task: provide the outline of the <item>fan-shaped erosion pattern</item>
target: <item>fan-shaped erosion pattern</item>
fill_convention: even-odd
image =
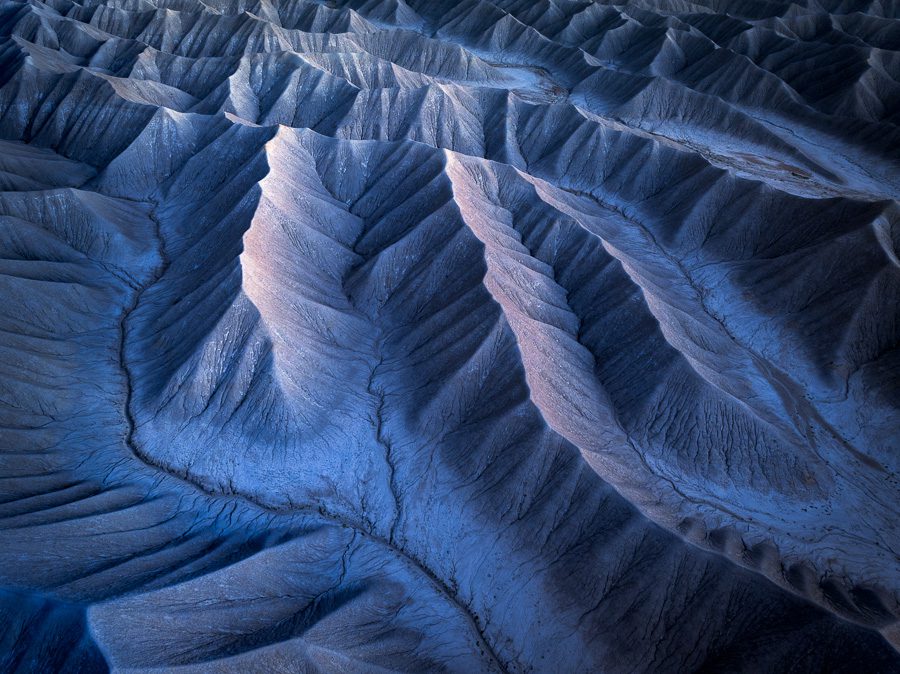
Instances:
[[[0,671],[351,672],[402,671],[496,672],[898,672],[900,656],[900,9],[876,0],[541,1],[8,0],[0,9]]]

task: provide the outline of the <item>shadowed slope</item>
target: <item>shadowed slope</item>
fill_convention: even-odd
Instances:
[[[29,597],[3,634],[20,669],[77,641],[72,662],[125,669],[256,671],[759,671],[892,671],[898,655],[874,630],[895,638],[898,614],[897,350],[898,334],[896,55],[891,42],[896,17],[870,2],[867,14],[773,3],[710,14],[698,3],[617,6],[577,3],[244,3],[61,2],[5,5],[0,30],[0,241],[3,261],[0,558],[2,583]],[[844,74],[829,81],[828,54],[837,54]],[[28,641],[29,632],[54,645],[44,651]]]

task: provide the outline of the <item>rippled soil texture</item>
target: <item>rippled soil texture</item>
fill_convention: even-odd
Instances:
[[[899,672],[900,653],[900,4],[889,0],[719,0],[545,1],[3,0],[0,17],[0,672],[431,672]]]

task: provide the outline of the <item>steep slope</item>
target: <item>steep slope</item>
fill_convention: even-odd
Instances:
[[[10,671],[173,668],[177,671],[822,671],[892,671],[900,667],[900,525],[898,351],[900,340],[900,116],[900,19],[879,3],[755,3],[405,2],[325,3],[58,0],[6,4],[0,10],[0,241],[2,257],[0,574],[9,626],[0,635]]]

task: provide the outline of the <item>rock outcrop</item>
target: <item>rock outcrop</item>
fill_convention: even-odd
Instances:
[[[899,671],[900,657],[900,8],[868,0],[599,2],[167,0],[11,0],[0,6],[0,628],[2,671],[451,671],[456,672]]]

